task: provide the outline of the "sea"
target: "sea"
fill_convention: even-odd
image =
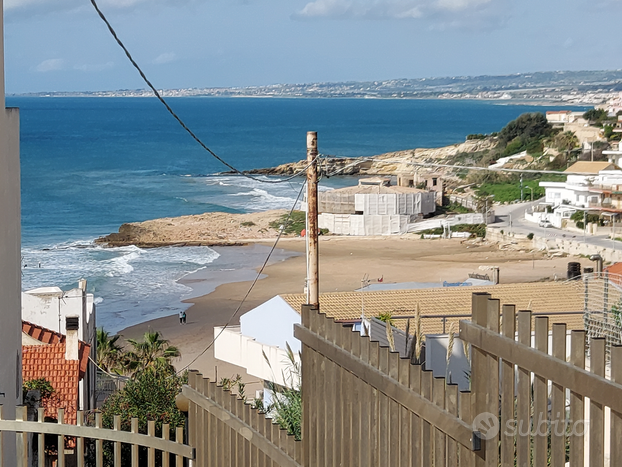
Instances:
[[[22,229],[22,286],[24,290],[47,286],[72,289],[82,277],[87,279],[88,291],[95,295],[98,325],[114,333],[132,325],[176,313],[190,305],[181,301],[208,293],[222,283],[251,280],[268,253],[268,246],[226,247],[107,248],[94,244],[94,239],[118,230],[120,224],[158,218],[221,211],[235,213],[291,208],[303,182],[300,178],[275,185],[237,175],[222,174],[229,170],[198,145],[155,98],[23,97],[7,97],[7,106],[20,107],[21,135]],[[524,105],[500,101],[453,100],[260,98],[192,98],[168,99],[175,112],[212,151],[240,170],[273,166],[306,158],[306,131],[317,131],[320,154],[345,157],[367,156],[420,147],[439,147],[464,141],[466,134],[498,132],[506,123],[526,112],[542,112],[560,107]],[[322,179],[320,189],[326,190],[356,184],[356,180],[344,176]],[[292,253],[277,249],[272,262],[286,260]],[[565,109],[586,110],[584,106]]]

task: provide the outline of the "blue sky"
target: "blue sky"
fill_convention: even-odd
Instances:
[[[99,4],[146,73],[158,88],[240,86],[327,81],[353,81],[564,70],[622,69],[622,43],[617,37],[622,10],[622,0],[243,0],[99,0]],[[144,88],[143,83],[113,40],[87,0],[4,0],[5,20],[6,87],[8,93],[48,91],[87,91]]]

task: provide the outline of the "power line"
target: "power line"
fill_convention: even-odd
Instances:
[[[138,72],[143,80],[151,90],[155,96],[165,107],[168,112],[193,139],[206,151],[213,157],[237,174],[261,183],[269,183],[274,184],[279,183],[283,183],[305,173],[308,167],[316,161],[314,160],[305,167],[291,176],[285,179],[273,180],[263,180],[243,172],[232,165],[219,156],[206,145],[183,121],[170,106],[147,77],[139,65],[133,58],[129,51],[120,39],[112,26],[98,6],[95,0],[90,0],[94,8],[119,46],[120,46],[131,63]],[[320,157],[319,153],[316,159]]]
[[[276,239],[264,262],[250,286],[248,290],[233,314],[230,317],[226,323],[221,329],[219,333],[212,340],[202,352],[198,354],[195,358],[179,371],[176,371],[178,375],[190,367],[193,363],[213,346],[216,341],[231,324],[240,311],[243,305],[255,286],[263,272],[281,237],[287,224],[290,219],[295,208],[307,183],[303,183],[297,196],[290,210],[286,219],[283,223]]]

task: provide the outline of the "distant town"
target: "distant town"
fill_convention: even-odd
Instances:
[[[499,76],[460,76],[436,78],[396,79],[379,81],[293,84],[277,84],[261,86],[164,89],[158,91],[165,97],[273,97],[296,98],[377,98],[392,99],[425,98],[448,99],[471,99],[517,101],[528,101],[532,103],[560,103],[568,105],[597,105],[607,101],[622,92],[622,70],[611,70],[607,71],[566,71],[523,73]],[[124,90],[81,92],[45,92],[20,94],[24,96],[47,97],[148,97],[154,94],[148,89],[122,89]]]

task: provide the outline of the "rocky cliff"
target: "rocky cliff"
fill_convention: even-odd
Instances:
[[[367,158],[346,158],[328,157],[321,160],[321,166],[324,173],[338,175],[396,175],[402,173],[413,173],[417,169],[421,172],[442,172],[449,176],[453,171],[451,169],[423,167],[418,164],[435,163],[452,163],[455,158],[462,154],[471,154],[482,153],[495,148],[498,144],[497,138],[487,138],[480,140],[469,140],[463,143],[440,148],[422,148],[392,152]],[[276,175],[290,175],[305,169],[308,163],[304,160],[298,162],[290,163],[271,168],[256,169],[249,172],[253,174]]]

